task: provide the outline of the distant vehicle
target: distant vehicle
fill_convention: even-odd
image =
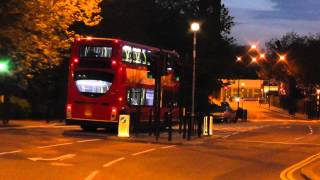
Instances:
[[[73,44],[70,61],[68,81],[68,87],[66,111],[66,124],[71,125],[80,125],[83,130],[94,130],[101,127],[117,126],[120,113],[131,114],[142,122],[148,122],[153,105],[155,80],[149,75],[147,66],[151,64],[148,57],[157,52],[162,51],[165,55],[167,66],[167,75],[162,77],[161,110],[161,119],[164,119],[164,112],[167,112],[169,107],[173,107],[173,119],[177,119],[178,115],[178,103],[179,78],[175,72],[175,65],[179,59],[178,55],[175,51],[163,50],[157,48],[116,39],[102,38],[77,38]]]
[[[231,108],[229,104],[230,103],[223,101],[225,102],[221,102],[221,105],[213,105],[211,109],[211,112],[213,116],[214,122],[223,122],[228,123],[232,122],[236,123],[237,122],[236,111]]]

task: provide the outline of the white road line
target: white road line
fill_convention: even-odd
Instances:
[[[136,156],[142,154],[156,150],[157,149],[153,148],[151,149],[150,149],[143,151],[131,154],[132,156]]]
[[[307,145],[316,146],[320,146],[320,144],[310,143],[296,143],[284,142],[268,141],[246,141],[238,140],[240,141],[236,141],[239,142],[251,143],[255,143],[270,144],[274,144],[289,145]]]
[[[225,136],[221,137],[223,138],[227,138],[231,136],[232,135],[227,135]]]
[[[309,135],[312,135],[313,134],[313,130],[311,126],[309,124],[309,129],[310,131]]]
[[[300,140],[307,137],[308,136],[313,134],[313,130],[311,126],[309,125],[308,127],[310,132],[306,135],[299,137],[295,138],[295,140]]]
[[[300,140],[306,137],[307,136],[304,136],[300,137],[294,139],[296,140]]]
[[[44,146],[40,146],[37,148],[41,149],[53,147],[62,146],[74,144],[75,143],[70,142],[68,143],[57,144]]]
[[[99,172],[100,171],[96,170],[94,171],[83,180],[92,180]]]
[[[0,155],[12,154],[22,152],[22,150],[14,150],[16,151],[3,152],[0,153]]]
[[[111,165],[116,163],[125,159],[125,157],[121,157],[121,158],[116,159],[107,163],[103,165],[103,167],[107,167],[111,166]]]
[[[103,139],[90,139],[88,140],[81,140],[77,141],[77,143],[81,143],[90,142],[99,141]]]
[[[161,149],[167,149],[172,148],[177,146],[175,145],[171,145],[167,146],[161,147]]]
[[[50,165],[55,166],[68,167],[73,166],[73,164],[65,163],[54,162],[50,163]]]

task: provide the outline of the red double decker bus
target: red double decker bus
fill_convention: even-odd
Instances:
[[[72,46],[68,80],[68,90],[66,110],[66,124],[71,125],[79,125],[85,130],[93,130],[99,127],[107,127],[118,124],[119,114],[124,112],[132,114],[139,113],[139,121],[144,122],[149,119],[153,105],[155,80],[149,75],[147,67],[150,64],[148,60],[150,53],[157,53],[161,49],[117,39],[101,38],[80,38],[75,40]],[[168,110],[169,106],[173,107],[173,117],[177,118],[178,114],[177,110],[178,104],[179,77],[174,72],[174,65],[178,59],[178,55],[175,51],[161,50],[169,57],[167,63],[168,74],[162,77],[161,106],[161,116],[163,117],[164,112]]]

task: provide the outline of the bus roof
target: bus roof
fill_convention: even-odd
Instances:
[[[115,43],[119,43],[123,45],[135,46],[136,47],[147,49],[151,51],[158,52],[158,51],[162,51],[169,54],[175,55],[179,57],[179,54],[174,50],[170,50],[162,49],[150,46],[137,43],[129,42],[130,41],[125,41],[120,39],[108,38],[107,38],[89,37],[85,37],[87,38],[76,38],[76,42],[83,41],[81,40],[94,41],[111,41]]]

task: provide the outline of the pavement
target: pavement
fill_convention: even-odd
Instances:
[[[63,121],[56,120],[48,122],[41,120],[35,120],[29,119],[31,120],[10,120],[8,124],[0,123],[0,129],[21,129],[44,128],[66,128],[70,130],[64,132],[64,135],[69,136],[88,136],[88,137],[92,136],[115,141],[136,142],[146,143],[163,144],[171,144],[176,145],[185,144],[194,145],[201,144],[208,140],[212,138],[212,136],[204,136],[198,137],[195,132],[188,141],[187,137],[187,133],[185,138],[183,138],[183,132],[179,133],[178,126],[173,127],[172,135],[172,139],[170,142],[168,139],[168,132],[166,131],[161,132],[159,137],[157,140],[154,135],[149,135],[149,132],[133,133],[130,134],[130,137],[118,137],[115,130],[108,131],[104,130],[99,130],[95,132],[86,132],[81,130],[79,126],[66,126]]]

